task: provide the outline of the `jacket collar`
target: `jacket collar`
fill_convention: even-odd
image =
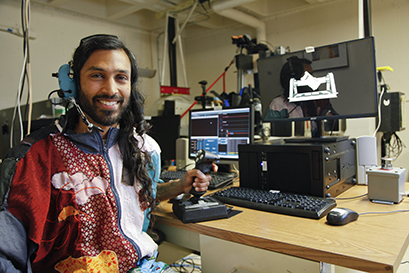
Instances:
[[[99,131],[93,130],[89,133],[85,133],[77,134],[74,130],[68,129],[66,133],[63,133],[65,137],[72,142],[79,148],[83,151],[89,153],[97,153],[102,154],[116,144],[119,130],[118,128],[113,128],[111,127],[108,132],[106,142],[105,144]]]

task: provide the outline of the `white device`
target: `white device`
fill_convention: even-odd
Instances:
[[[333,98],[337,98],[338,94],[336,87],[333,73],[329,72],[326,76],[322,77],[315,77],[306,71],[305,71],[303,76],[298,81],[294,78],[290,78],[289,98],[288,98],[290,102],[294,102],[311,100],[328,99]],[[308,92],[299,93],[297,88],[300,86],[308,86],[314,91]],[[317,90],[321,84],[326,84],[326,90]]]
[[[357,183],[366,185],[368,184],[367,171],[370,168],[377,166],[377,152],[376,137],[370,136],[361,136],[356,138],[357,142],[357,149],[356,147],[357,155]]]
[[[187,138],[178,138],[176,141],[176,165],[177,169],[193,169],[195,165],[195,161],[194,160],[189,158],[189,139]]]

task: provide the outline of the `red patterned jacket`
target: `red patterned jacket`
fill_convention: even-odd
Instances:
[[[116,139],[118,129],[111,127],[105,144],[99,132],[80,134],[71,133],[63,134],[48,129],[33,133],[6,155],[0,170],[0,252],[0,272],[18,270],[25,272],[71,272],[76,269],[85,268],[103,269],[109,272],[126,272],[135,266],[141,257],[151,256],[157,251],[157,246],[145,232],[147,227],[145,204],[140,204],[138,193],[141,185],[136,181],[132,187],[123,182],[123,170],[122,159]],[[135,136],[152,157],[154,168],[149,170],[155,194],[160,170],[160,149],[156,142],[148,136],[141,137]]]

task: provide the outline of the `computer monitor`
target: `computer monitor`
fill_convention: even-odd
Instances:
[[[270,122],[274,125],[280,122],[301,121],[320,121],[316,124],[320,126],[322,120],[333,121],[341,119],[371,117],[377,116],[378,110],[378,98],[377,75],[375,59],[374,37],[353,40],[309,49],[271,57],[258,60],[259,85],[262,104],[264,122]],[[309,62],[312,69],[309,74],[298,75],[296,64],[301,61],[306,63],[303,68],[307,68]],[[291,76],[289,82],[286,77],[282,77],[284,84],[280,82],[281,69],[290,71]],[[321,137],[322,130],[316,136]],[[286,68],[283,67],[287,63]]]
[[[216,163],[220,164],[233,164],[238,163],[239,154],[238,151],[238,145],[243,144],[248,144],[253,143],[254,137],[254,111],[253,106],[236,107],[220,109],[199,109],[190,111],[189,136],[189,157],[194,158],[198,150],[204,149],[217,155],[219,159]]]
[[[180,136],[180,129],[181,115],[166,115],[164,116],[156,116],[146,117],[148,124],[149,122],[152,126],[148,134],[153,138],[154,138],[159,145],[161,149],[161,157],[163,166],[170,165],[171,160],[176,160],[176,141]]]

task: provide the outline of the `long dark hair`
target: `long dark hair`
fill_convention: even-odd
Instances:
[[[298,80],[304,75],[305,69],[303,64],[311,65],[309,64],[313,63],[307,59],[301,58],[301,59],[296,56],[291,56],[293,57],[288,58],[286,63],[283,66],[280,73],[280,83],[284,90],[284,95],[287,99],[289,95],[289,91],[290,79],[294,78]]]
[[[117,36],[100,34],[87,37],[82,39],[79,46],[75,51],[73,56],[72,67],[75,81],[78,92],[81,92],[80,81],[80,72],[83,66],[93,52],[97,50],[113,50],[122,49],[127,55],[131,64],[131,92],[128,105],[121,117],[119,124],[118,143],[123,159],[123,164],[126,169],[130,171],[133,179],[129,179],[130,183],[134,184],[134,178],[138,179],[141,184],[141,189],[139,193],[140,199],[144,209],[149,207],[153,209],[154,201],[152,194],[152,182],[148,174],[148,169],[153,168],[150,154],[139,147],[143,147],[143,138],[140,146],[138,141],[134,136],[134,132],[141,136],[149,129],[148,125],[144,119],[144,104],[145,100],[142,94],[137,90],[138,72],[135,58],[132,53]]]

